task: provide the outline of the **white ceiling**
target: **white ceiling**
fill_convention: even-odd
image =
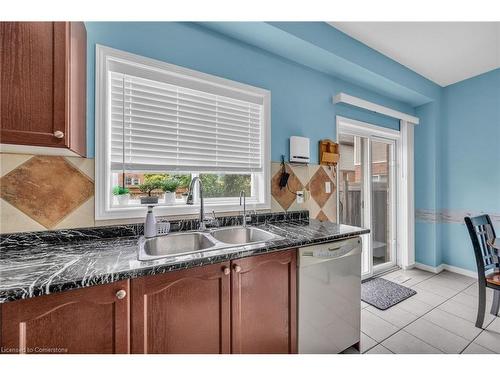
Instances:
[[[446,86],[500,67],[500,22],[328,22],[334,27],[425,77],[442,86]]]

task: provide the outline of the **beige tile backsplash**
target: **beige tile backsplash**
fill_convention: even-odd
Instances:
[[[48,230],[131,223],[135,223],[138,219],[122,220],[95,221],[93,188],[94,174],[94,159],[89,159],[74,157],[37,157],[30,155],[0,153],[0,195],[6,199],[0,198],[0,233]],[[289,184],[290,191],[304,190],[306,199],[301,205],[296,202],[295,195],[286,188],[280,190],[277,184],[281,169],[279,162],[271,162],[272,187],[271,211],[298,210],[309,210],[311,218],[336,222],[336,201],[335,170],[320,165],[286,165],[287,171],[290,175]],[[27,177],[31,179],[26,191],[22,191],[22,199],[11,196],[23,186],[19,180]],[[331,182],[331,193],[325,192],[325,182]],[[40,182],[46,187],[42,192],[39,188]],[[50,200],[59,194],[58,202]],[[75,196],[71,197],[70,191],[76,191]],[[54,211],[56,204],[58,212],[54,216]],[[37,204],[29,204],[30,198]],[[39,173],[42,167],[45,175]]]

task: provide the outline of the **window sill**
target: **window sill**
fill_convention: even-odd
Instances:
[[[96,211],[95,216],[95,221],[118,219],[128,219],[145,218],[148,204],[142,205],[138,203],[135,205],[114,205],[103,212]],[[154,212],[156,216],[170,216],[193,215],[199,214],[200,208],[199,202],[192,205],[188,205],[181,199],[177,199],[175,203],[167,205],[162,199],[155,206]],[[209,213],[213,211],[217,214],[222,213],[242,211],[242,207],[236,202],[224,202],[205,200],[205,212]],[[271,208],[270,202],[259,202],[247,200],[246,204],[247,210],[267,210]]]

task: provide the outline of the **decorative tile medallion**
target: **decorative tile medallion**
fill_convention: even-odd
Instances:
[[[323,167],[320,167],[312,177],[308,185],[309,190],[312,198],[318,203],[319,207],[322,208],[335,190],[335,186],[333,182]],[[330,193],[326,193],[325,183],[330,181],[331,189]]]
[[[327,221],[329,221],[329,219],[325,214],[323,211],[321,211],[317,214],[316,219],[322,222]]]
[[[279,183],[281,175],[281,168],[276,172],[272,178],[271,185],[271,189],[272,195],[275,199],[281,206],[284,210],[288,210],[289,208],[295,200],[297,196],[293,192],[299,191],[303,191],[304,187],[289,165],[286,165],[286,170],[290,175],[288,181],[288,189],[286,186],[280,190]]]
[[[64,218],[94,195],[94,186],[93,181],[68,162],[63,157],[43,156],[35,156],[14,169],[0,179],[0,197],[48,229],[52,228]]]

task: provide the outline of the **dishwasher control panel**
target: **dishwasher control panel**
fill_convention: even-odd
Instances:
[[[348,254],[355,249],[361,249],[361,238],[359,237],[349,239],[309,246],[307,247],[299,248],[298,255],[298,265],[300,268],[301,263],[309,263],[308,258],[325,258],[329,259],[342,257]]]

